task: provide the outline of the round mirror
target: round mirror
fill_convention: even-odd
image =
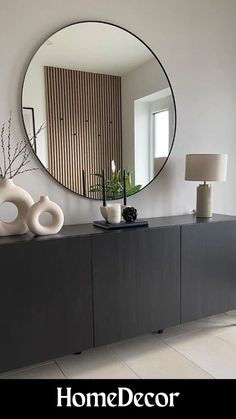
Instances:
[[[126,30],[112,24],[92,21],[87,21],[70,25],[56,32],[45,41],[32,58],[25,74],[22,91],[22,113],[25,129],[29,138],[33,137],[41,125],[46,126],[31,144],[40,162],[58,182],[75,193],[94,199],[101,199],[102,175],[104,170],[107,199],[117,199],[122,198],[125,185],[127,195],[131,195],[139,191],[152,181],[161,170],[169,155],[173,144],[176,124],[176,111],[172,89],[165,71],[154,53],[137,37]]]

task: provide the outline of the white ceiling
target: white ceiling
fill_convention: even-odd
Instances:
[[[90,22],[73,25],[61,30],[49,38],[42,46],[35,55],[34,59],[46,65],[93,72],[117,75],[122,75],[138,67],[153,58],[153,54],[149,51],[147,47],[134,36],[124,30],[108,24]]]

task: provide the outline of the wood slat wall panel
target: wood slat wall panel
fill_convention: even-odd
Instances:
[[[96,179],[90,174],[95,173],[101,173],[105,167],[107,178],[111,178],[111,161],[115,160],[117,168],[122,168],[122,138],[121,115],[121,78],[116,76],[100,74],[50,67],[45,67],[46,112],[47,116],[47,123],[49,172],[61,183],[75,192],[83,195],[83,169],[85,174],[86,184],[86,197],[101,198],[98,193],[88,192]]]

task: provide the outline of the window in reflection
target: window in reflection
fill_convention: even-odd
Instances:
[[[169,152],[173,137],[173,132],[175,121],[174,109],[172,95],[169,87],[157,91],[149,95],[137,99],[134,103],[135,127],[135,183],[144,185],[149,183],[152,178],[160,171],[166,160]]]
[[[157,112],[153,114],[153,126],[154,124],[153,130],[154,138],[153,136],[154,144],[154,158],[163,157],[167,157],[169,152],[169,111],[167,110],[162,110],[164,111]]]

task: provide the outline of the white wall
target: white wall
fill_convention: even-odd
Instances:
[[[156,59],[152,59],[133,70],[123,75],[121,78],[122,108],[122,144],[123,166],[134,173],[135,171],[135,140],[134,142],[135,135],[134,130],[135,126],[134,119],[134,101],[138,99],[163,89],[169,87],[165,74]]]
[[[160,170],[163,166],[166,160],[162,158],[158,160],[158,168],[154,166],[154,146],[153,141],[154,131],[152,114],[168,108],[169,114],[169,135],[167,147],[168,151],[165,155],[168,156],[170,148],[173,142],[175,123],[175,114],[173,97],[170,88],[168,87],[134,101],[134,141],[135,165],[134,176],[133,176],[135,184],[143,185],[147,185]]]
[[[134,119],[133,124],[134,126],[133,141],[130,143],[134,153],[135,162],[134,160],[133,175],[133,180],[136,185],[146,185],[150,180],[150,169],[149,171],[150,152],[149,148],[150,144],[150,111],[148,102],[142,102],[138,100],[134,102],[134,112],[133,117]]]
[[[236,208],[236,58],[235,50],[236,40],[236,4],[235,0],[84,0],[0,0],[0,54],[1,60],[0,93],[0,121],[6,120],[11,108],[15,119],[14,135],[19,138],[23,133],[20,115],[20,95],[23,76],[28,62],[32,54],[49,34],[62,26],[78,20],[89,19],[106,20],[120,25],[136,34],[147,43],[160,59],[170,78],[175,95],[177,106],[177,135],[170,159],[159,177],[148,187],[129,200],[129,203],[137,207],[140,215],[144,217],[190,212],[194,206],[196,183],[184,182],[184,157],[186,153],[216,152],[227,152],[229,156],[227,184],[214,184],[214,211],[235,214]],[[87,222],[99,217],[99,202],[81,198],[62,188],[43,171],[28,173],[17,178],[16,182],[27,189],[36,200],[40,195],[47,194],[61,205],[65,213],[66,223]]]
[[[34,107],[35,125],[36,132],[42,124],[45,128],[40,132],[36,139],[37,147],[37,154],[39,158],[46,168],[48,165],[48,154],[47,131],[46,107],[45,96],[46,98],[45,90],[44,69],[44,65],[46,64],[44,56],[36,54],[32,61],[27,73],[25,80],[22,99],[22,103],[24,107]]]
[[[150,103],[150,112],[153,113],[157,113],[162,111],[163,110],[168,110],[169,112],[169,147],[171,146],[173,139],[175,123],[174,103],[171,94],[167,96],[157,100]]]

